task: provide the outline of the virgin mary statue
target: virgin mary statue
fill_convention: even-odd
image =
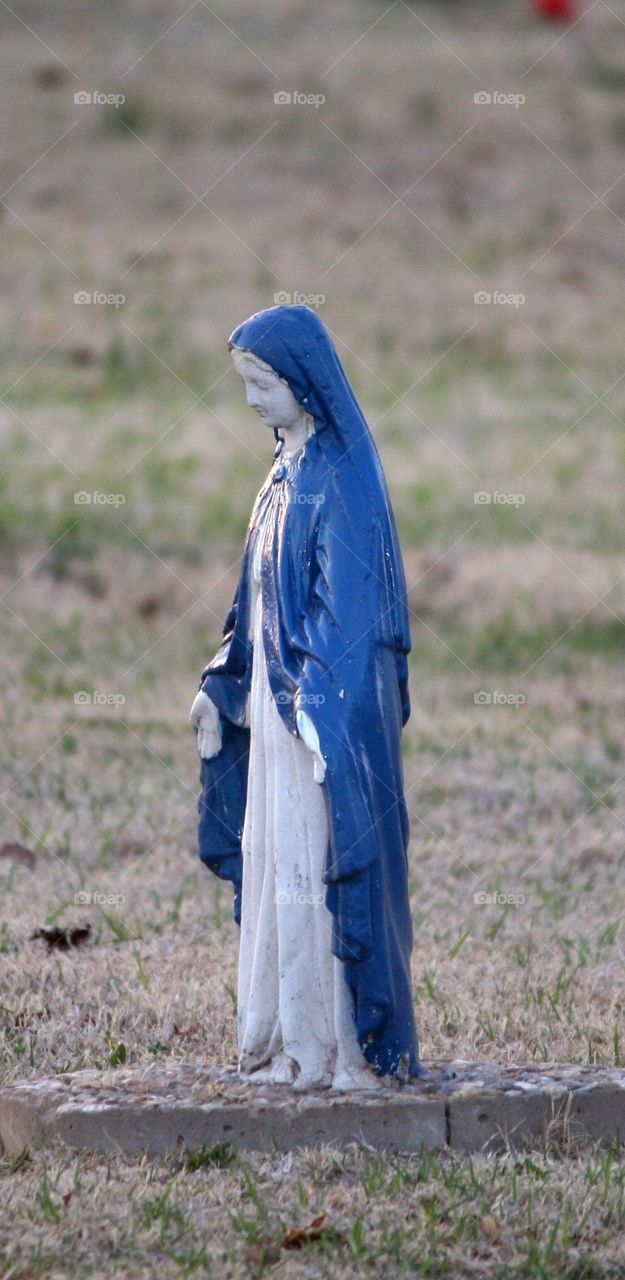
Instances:
[[[410,977],[412,930],[408,890],[408,818],[404,795],[400,737],[409,714],[407,655],[410,645],[405,576],[386,484],[375,444],[327,330],[316,313],[304,306],[277,306],[253,315],[232,333],[228,347],[246,386],[247,398],[277,439],[273,465],[254,503],[243,554],[241,574],[218,653],[203,670],[191,713],[201,759],[199,845],[202,862],[234,886],[234,916],[240,928],[237,1004],[238,1072],[243,1079],[288,1084],[298,1091],[317,1086],[344,1091],[425,1075],[419,1059]]]

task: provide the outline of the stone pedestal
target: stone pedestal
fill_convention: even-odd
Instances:
[[[105,1071],[87,1070],[21,1083],[0,1090],[0,1142],[9,1156],[53,1142],[103,1153],[164,1155],[177,1149],[191,1150],[226,1142],[236,1150],[289,1151],[301,1146],[333,1145],[340,1148],[352,1142],[389,1154],[415,1152],[421,1147],[483,1153],[551,1144],[568,1149],[596,1143],[621,1145],[625,1139],[625,1069],[557,1064],[503,1067],[495,1063],[435,1060],[425,1063],[429,1077],[412,1085],[394,1085],[379,1091],[337,1095],[323,1089],[296,1096],[288,1085],[250,1085],[239,1080],[235,1069],[180,1062]]]

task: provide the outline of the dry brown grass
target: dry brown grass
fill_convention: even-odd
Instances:
[[[216,644],[233,589],[248,510],[270,460],[270,443],[247,410],[224,348],[230,328],[281,290],[325,294],[322,309],[376,432],[398,513],[414,608],[413,713],[406,735],[417,1016],[424,1055],[612,1063],[622,1061],[623,641],[622,518],[624,389],[621,346],[624,113],[619,93],[625,26],[623,3],[591,5],[582,24],[551,49],[556,32],[528,23],[520,2],[397,6],[356,43],[385,5],[275,2],[268,11],[234,0],[220,22],[200,3],[159,41],[186,6],[162,0],[119,15],[91,4],[89,29],[71,5],[24,5],[20,21],[4,13],[4,229],[0,513],[2,840],[19,840],[35,852],[35,868],[0,860],[0,1021],[3,1081],[110,1062],[233,1056],[237,940],[229,894],[197,863],[195,834],[198,762],[186,717],[200,670]],[[434,1156],[386,1162],[358,1150],[248,1159],[220,1168],[39,1154],[1,1170],[3,1277],[240,1275],[266,1266],[296,1275],[431,1275],[598,1278],[620,1275],[623,1162],[604,1155],[461,1160]],[[32,930],[53,922],[92,924],[91,942],[73,954],[48,954]],[[275,1253],[285,1229],[323,1214],[339,1234],[296,1254]],[[72,105],[76,88],[127,93],[124,110]],[[279,88],[326,93],[323,109],[273,106]],[[476,89],[526,93],[523,108],[473,106]],[[125,293],[123,308],[73,305],[78,288]],[[525,293],[520,308],[473,305],[477,289]],[[79,689],[124,694],[119,709],[73,704]],[[122,507],[76,507],[75,490],[123,494]],[[523,694],[522,706],[475,705],[478,690]],[[523,505],[473,503],[479,490],[523,495]],[[75,904],[76,893],[114,895],[116,904]],[[478,892],[514,895],[517,906],[478,902]],[[76,72],[49,84],[55,55]]]

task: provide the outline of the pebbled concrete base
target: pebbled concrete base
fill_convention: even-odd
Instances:
[[[181,1149],[192,1150],[227,1142],[235,1149],[288,1151],[301,1146],[358,1144],[387,1153],[413,1152],[422,1147],[482,1153],[550,1144],[565,1149],[597,1143],[621,1145],[625,1140],[625,1069],[560,1065],[502,1067],[495,1063],[426,1061],[427,1077],[410,1085],[393,1082],[375,1093],[362,1091],[343,1096],[321,1089],[300,1095],[285,1085],[255,1085],[239,1079],[235,1068],[183,1063],[105,1071],[86,1070],[18,1084],[0,1090],[0,1142],[9,1156],[52,1143],[104,1153],[163,1155]]]

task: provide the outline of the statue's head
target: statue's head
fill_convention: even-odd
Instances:
[[[237,372],[242,376],[245,384],[248,404],[256,411],[267,426],[277,432],[283,429],[288,429],[301,421],[304,411],[295,398],[287,382],[274,371],[271,366],[250,351],[232,346],[231,352]]]

